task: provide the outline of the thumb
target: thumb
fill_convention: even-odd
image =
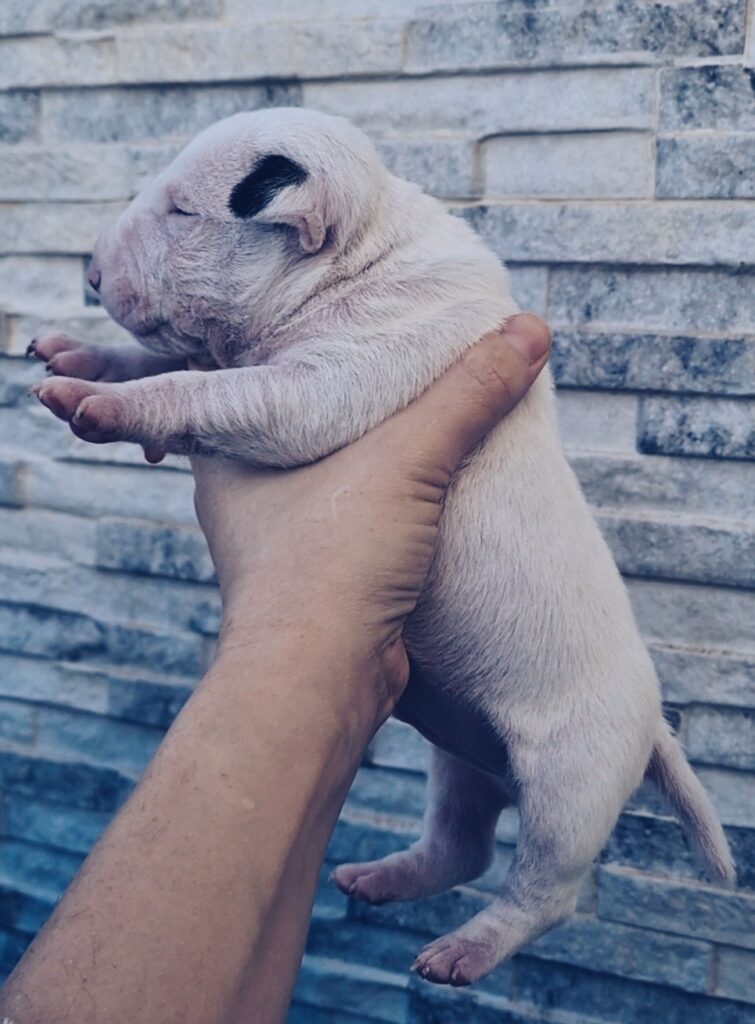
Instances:
[[[541,318],[531,313],[521,313],[509,319],[500,330],[488,333],[419,398],[385,425],[398,429],[405,450],[417,446],[425,459],[430,459],[450,475],[463,458],[523,397],[547,361],[551,340],[549,328]]]

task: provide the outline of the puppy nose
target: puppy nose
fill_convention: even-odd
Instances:
[[[101,273],[94,263],[91,263],[89,269],[87,277],[90,285],[95,292],[98,292],[101,284]]]

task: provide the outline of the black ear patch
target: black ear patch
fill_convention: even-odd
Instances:
[[[268,205],[279,191],[285,187],[302,183],[308,176],[308,172],[298,163],[282,155],[267,155],[261,159],[252,171],[235,186],[230,196],[228,205],[234,214],[240,217],[251,217],[257,214]]]

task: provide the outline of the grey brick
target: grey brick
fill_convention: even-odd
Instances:
[[[83,860],[81,856],[70,852],[24,843],[14,840],[0,838],[0,855],[3,864],[2,878],[6,885],[31,889],[41,896],[57,898],[67,886]]]
[[[542,135],[509,135],[487,139],[481,146],[482,171],[485,196],[498,197],[591,198],[642,198],[652,195],[653,167],[652,137],[648,134],[609,132]]]
[[[43,256],[0,256],[0,304],[10,311],[32,310],[39,315],[54,311],[60,315],[80,304],[81,290],[81,261],[79,257]]]
[[[105,712],[107,705],[107,694],[103,677],[76,665],[2,653],[0,657],[0,695],[7,697],[73,707],[96,712]]]
[[[320,1006],[348,1012],[361,1013],[367,1004],[372,1019],[390,1024],[403,1024],[406,1014],[407,990],[408,978],[403,974],[395,974],[370,967],[307,955],[302,965],[294,996],[300,1001],[308,1005]]]
[[[755,281],[755,275],[737,270],[648,267],[618,268],[586,266],[556,266],[549,273],[549,317],[556,322],[575,325],[591,324],[595,328],[609,330],[626,327],[641,331],[678,332],[683,334],[708,333],[736,334],[755,333],[755,306],[751,299]]]
[[[327,861],[332,864],[339,864],[346,861],[356,861],[376,859],[404,849],[420,835],[420,824],[417,820],[379,815],[349,806],[349,810],[341,815],[331,838],[326,857]]]
[[[87,854],[110,820],[109,812],[82,808],[68,807],[39,799],[30,799],[12,795],[5,806],[4,832],[10,837],[32,843],[59,848],[76,853]]]
[[[33,139],[36,134],[40,102],[40,97],[35,91],[20,91],[0,93],[0,143],[18,143],[24,140]]]
[[[659,794],[654,792],[655,802],[663,812],[663,816],[633,809],[622,814],[600,854],[600,862],[631,868],[661,876],[702,881],[705,877],[700,864],[692,850],[685,834],[677,820],[668,817],[670,808]]]
[[[690,709],[687,720],[686,745],[688,755],[693,761],[726,767],[755,770],[755,709],[742,709],[695,706]]]
[[[0,253],[5,254],[49,253],[59,255],[87,254],[91,252],[95,241],[104,226],[115,219],[124,206],[119,203],[32,203],[28,204],[11,204],[0,206]]]
[[[628,456],[618,453],[570,451],[570,463],[577,474],[590,503],[599,508],[638,510],[660,510],[671,513],[720,517],[723,509],[733,519],[748,519],[751,508],[751,497],[755,483],[755,468],[751,464],[722,461],[678,459],[663,457]]]
[[[0,40],[0,89],[26,89],[44,86],[81,86],[104,85],[114,80],[115,72],[115,57],[114,38],[105,35],[59,36],[46,35],[42,36],[18,37]]]
[[[680,704],[699,702],[740,706],[755,706],[755,654],[749,656],[732,653],[712,652],[693,647],[677,647],[655,643],[650,650],[663,687],[665,699]]]
[[[722,520],[716,524],[654,518],[648,516],[634,517],[602,513],[597,520],[622,573],[632,576],[656,577],[744,587],[755,587],[755,533],[747,525],[729,524]]]
[[[35,708],[13,700],[0,699],[0,739],[7,740],[15,744],[30,744],[35,738],[37,730],[36,725],[37,721]]]
[[[567,1021],[563,1016],[554,1016],[546,1009],[541,1016],[531,1004],[524,1004],[479,990],[480,982],[471,989],[456,989],[436,986],[413,977],[410,984],[409,1013],[406,1024],[467,1024],[472,1021],[476,1024],[553,1024]]]
[[[200,531],[183,526],[157,525],[139,521],[113,518],[100,520],[97,527],[97,565],[101,568],[113,569],[172,578],[207,582],[215,579],[214,567],[205,541]]]
[[[729,948],[721,948],[718,954],[716,994],[749,1003],[755,1003],[755,955],[751,953]]]
[[[755,593],[731,588],[700,587],[699,585],[634,578],[627,581],[635,615],[642,631],[647,639],[673,643],[694,644],[707,648],[721,648],[725,650],[752,650],[752,623],[755,617]]]
[[[755,894],[728,891],[697,883],[645,877],[629,869],[603,866],[599,870],[598,913],[602,918],[731,945],[746,948],[755,948],[755,935],[752,928],[753,915],[755,911]]]
[[[307,952],[317,956],[350,961],[368,960],[371,966],[385,971],[406,973],[420,947],[422,939],[414,933],[383,927],[376,927],[364,922],[347,918],[344,913],[320,911],[316,902],[307,940]]]
[[[594,391],[562,390],[557,393],[557,406],[559,426],[562,440],[567,449],[587,449],[594,452],[600,450],[619,451],[634,454],[636,441],[636,424],[638,401],[636,395],[610,394]]]
[[[370,764],[383,767],[426,771],[429,753],[429,744],[412,727],[391,717],[382,727],[370,744],[365,759]]]
[[[755,339],[746,337],[724,339],[656,334],[636,334],[555,328],[551,363],[557,385],[598,388],[737,395],[755,395]]]
[[[375,73],[394,73],[401,70],[403,51],[403,25],[399,19],[370,19],[360,20],[273,22],[255,25],[209,26],[161,29],[119,35],[117,39],[117,80],[130,83],[219,81],[274,78],[312,78]]]
[[[402,135],[398,136],[384,136],[375,140],[381,157],[390,171],[398,177],[415,182],[432,195],[442,198],[466,198],[479,197],[481,193],[474,140],[458,136],[432,136]]]
[[[83,201],[125,199],[131,195],[127,154],[116,148],[90,145],[71,147],[17,146],[4,148],[0,153],[0,198],[5,201],[54,200],[72,200]]]
[[[439,126],[448,131],[459,131],[479,137],[495,134],[521,132],[585,131],[598,129],[649,128],[654,124],[654,75],[649,69],[605,68],[584,70],[549,70],[501,75],[413,78],[391,81],[370,81],[308,82],[303,85],[303,99],[306,106],[351,118],[367,131],[438,131]]]
[[[729,771],[722,768],[696,767],[696,773],[712,797],[717,810],[723,823],[755,831],[755,776],[739,771]],[[755,863],[751,866],[755,869]]]
[[[23,482],[22,476],[23,470],[23,463],[19,460],[0,455],[0,506],[5,506],[17,507],[22,505],[24,501]]]
[[[424,776],[418,773],[376,768],[365,766],[358,773],[349,791],[349,806],[371,810],[381,813],[405,815],[409,815],[419,818],[423,815],[426,803],[425,780]]]
[[[641,399],[638,426],[638,449],[649,454],[685,455],[743,459],[755,459],[755,427],[751,402],[685,397],[653,397]]]
[[[507,267],[511,291],[520,309],[533,311],[542,316],[546,316],[547,298],[547,268],[543,266],[509,263]]]
[[[11,929],[29,935],[33,935],[42,927],[53,908],[55,902],[48,896],[47,898],[7,886],[0,883],[0,926]]]
[[[31,936],[26,935],[13,931],[1,930],[0,935],[0,979],[4,980],[24,953],[31,941]]]
[[[31,550],[41,554],[49,554],[83,564],[93,564],[93,547],[95,531],[95,524],[87,518],[27,508],[23,510],[0,510],[0,536],[5,547],[18,550]]]
[[[724,65],[669,69],[660,71],[660,128],[661,132],[706,129],[718,131],[755,131],[755,110],[751,72],[737,65]]]
[[[49,756],[76,759],[111,767],[131,775],[140,773],[154,754],[163,736],[162,730],[130,722],[118,721],[72,709],[43,708],[37,711],[38,720],[37,741],[39,748]]]
[[[745,199],[755,198],[755,134],[727,135],[714,135],[661,138],[657,139],[656,195],[662,198]]]
[[[41,378],[39,363],[35,364],[30,361],[22,361],[18,359],[4,359],[0,356],[0,407],[7,406],[14,406],[20,401],[26,400],[29,388]],[[20,425],[17,424],[19,438],[21,435]]]
[[[192,689],[190,684],[143,678],[125,678],[114,675],[108,675],[108,714],[114,717],[147,725],[168,728],[190,695]]]
[[[4,794],[13,793],[37,800],[42,793],[46,801],[98,811],[112,812],[120,806],[132,789],[133,781],[120,772],[99,766],[36,756],[29,756],[7,751],[0,751],[0,778]]]
[[[655,62],[676,55],[703,56],[741,53],[744,46],[745,0],[686,0],[648,4],[638,0],[623,2],[537,7],[488,2],[442,16],[419,18],[410,24],[408,65],[411,70],[502,67],[536,64],[615,61],[619,58]]]
[[[65,30],[100,29],[113,25],[135,22],[164,21],[187,18],[207,18],[219,16],[222,9],[221,0],[6,0],[0,15],[0,34],[15,35]]]
[[[502,258],[520,261],[571,263],[669,264],[730,265],[738,267],[755,262],[752,238],[755,229],[755,207],[742,203],[718,203],[714,205],[682,202],[592,203],[523,202],[511,204],[469,206],[460,212]]]
[[[250,85],[203,87],[164,86],[157,88],[105,88],[94,91],[74,89],[45,95],[42,116],[43,134],[46,141],[61,141],[108,142],[159,139],[161,143],[172,137],[192,135],[219,119],[240,111],[280,105],[294,105],[300,100],[298,87],[254,84]]]

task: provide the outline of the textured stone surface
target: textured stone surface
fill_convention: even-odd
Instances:
[[[105,225],[116,218],[123,206],[119,203],[89,203],[65,204],[40,203],[27,205],[8,205],[0,209],[0,254],[51,253],[65,255],[89,255],[100,232]]]
[[[686,0],[648,4],[638,0],[605,3],[544,6],[481,3],[459,13],[446,9],[445,15],[414,20],[409,30],[409,67],[414,70],[468,67],[478,68],[558,62],[605,62],[639,56],[652,63],[676,55],[703,56],[743,52],[745,0]]]
[[[755,134],[661,138],[657,141],[656,195],[661,198],[746,199],[755,198]]]
[[[723,949],[719,952],[717,975],[716,993],[722,996],[750,1003],[755,1003],[755,954],[734,949]]]
[[[17,143],[35,135],[40,105],[40,98],[37,93],[30,91],[16,91],[9,93],[0,93],[0,143]]]
[[[755,262],[752,238],[755,227],[755,207],[746,204],[718,203],[713,207],[677,202],[636,203],[629,205],[606,203],[545,203],[524,202],[519,204],[481,205],[466,208],[462,211],[465,218],[503,259],[576,263],[663,264],[696,264],[710,266],[739,266]]]
[[[474,140],[461,136],[401,136],[385,136],[377,140],[378,150],[387,167],[397,176],[418,183],[429,193],[441,198],[470,198],[479,196],[481,192]]]
[[[599,450],[634,452],[636,439],[637,397],[633,395],[618,396],[589,390],[564,390],[559,391],[557,398],[558,416],[562,440],[567,449],[580,448]]]
[[[523,74],[404,79],[400,81],[304,83],[303,99],[304,105],[351,118],[368,130],[376,131],[459,130],[483,137],[492,134],[539,131],[570,131],[627,128],[649,128],[653,122],[653,74],[645,69],[555,70]]]
[[[684,397],[655,398],[645,398],[641,401],[638,428],[638,446],[641,451],[651,454],[693,455],[726,458],[755,459],[755,423],[752,403]]]
[[[47,32],[52,25],[58,30],[98,29],[118,24],[156,20],[156,21],[217,16],[222,10],[221,0],[5,0],[0,16],[0,34],[15,35]]]
[[[755,109],[753,103],[752,74],[747,70],[737,65],[721,66],[710,66],[668,69],[660,71],[660,127],[662,131],[684,131],[702,129],[717,131],[755,131]]]
[[[707,394],[755,395],[755,338],[734,338],[718,339],[701,337],[590,331],[562,328],[555,331],[551,364],[558,385],[605,389],[695,392]]]
[[[610,132],[545,135],[499,136],[485,141],[482,146],[482,170],[485,195],[496,197],[590,198],[642,198],[652,194],[653,172],[652,139],[651,134]]]
[[[17,37],[0,40],[0,89],[21,89],[45,86],[81,86],[104,85],[113,79],[115,72],[115,40],[109,35],[88,35],[64,37],[47,35],[35,37]]]
[[[101,519],[98,525],[97,534],[97,565],[101,568],[143,573],[173,578],[208,582],[216,578],[205,540],[198,530],[185,527],[161,526],[121,519]]]
[[[755,770],[755,710],[751,709],[705,707],[692,707],[688,716],[686,735],[686,748],[691,759],[705,763],[743,769]]]
[[[667,699],[675,703],[712,702],[716,704],[729,704],[742,707],[755,706],[755,651],[749,657],[745,655],[711,653],[694,647],[678,647],[654,644],[651,651]]]

